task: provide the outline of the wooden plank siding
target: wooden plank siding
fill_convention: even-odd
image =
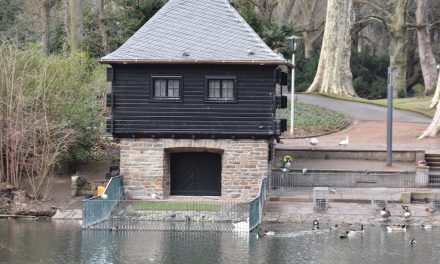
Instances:
[[[272,65],[147,65],[118,65],[113,65],[109,77],[113,84],[111,93],[107,98],[111,101],[106,104],[112,108],[112,117],[107,123],[107,130],[117,137],[210,137],[236,137],[240,138],[273,137],[280,134],[275,118],[276,106],[275,84],[276,80],[276,66]],[[237,102],[209,102],[205,100],[206,82],[206,76],[221,76],[236,77]],[[162,102],[152,101],[151,95],[152,76],[182,76],[183,101],[177,102],[166,101]]]

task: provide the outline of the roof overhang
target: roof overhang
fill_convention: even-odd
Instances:
[[[136,59],[100,59],[99,62],[103,64],[206,64],[217,65],[221,64],[228,65],[285,65],[290,67],[294,67],[291,63],[286,60],[236,60],[238,61],[230,60],[158,60]]]

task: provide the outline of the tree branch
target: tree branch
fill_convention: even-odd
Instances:
[[[403,26],[410,29],[415,29],[417,30],[422,29],[430,25],[424,24],[417,24],[407,23]]]
[[[388,27],[386,22],[384,18],[377,16],[372,15],[361,18],[359,21],[358,21],[353,24],[353,26],[371,21],[372,20],[378,21],[382,23],[387,31],[388,31]]]
[[[437,27],[440,27],[440,20],[439,20],[437,21],[436,21],[429,26],[429,30],[431,31],[433,29]]]
[[[353,1],[360,4],[364,4],[369,6],[377,11],[379,11],[389,16],[393,14],[392,13],[386,9],[387,8],[376,3],[371,0],[355,0]]]
[[[294,33],[302,33],[307,32],[307,33],[320,31],[325,24],[325,21],[323,21],[317,28],[309,29],[302,28],[294,31],[296,32]]]

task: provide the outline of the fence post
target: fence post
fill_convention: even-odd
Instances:
[[[415,183],[416,187],[427,187],[429,182],[429,167],[427,166],[419,166],[417,167],[416,168],[415,179]]]

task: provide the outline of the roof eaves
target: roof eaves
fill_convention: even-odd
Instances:
[[[99,60],[100,63],[105,64],[222,64],[226,64],[257,65],[283,65],[292,66],[292,64],[286,60],[162,60],[140,59],[103,59],[105,58]]]

